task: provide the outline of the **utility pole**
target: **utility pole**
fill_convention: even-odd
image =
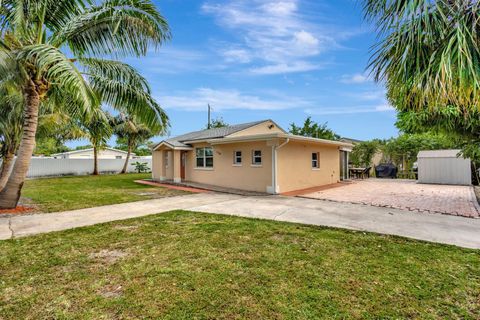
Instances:
[[[208,106],[208,120],[207,129],[210,129],[211,127],[211,108],[209,103]]]

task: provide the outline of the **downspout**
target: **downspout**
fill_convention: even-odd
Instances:
[[[277,189],[277,179],[278,181],[277,174],[277,167],[278,169],[277,160],[277,151],[287,144],[290,140],[288,137],[283,143],[278,146],[272,146],[272,182],[273,194],[278,194]]]

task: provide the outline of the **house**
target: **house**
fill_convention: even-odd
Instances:
[[[291,135],[271,120],[260,121],[192,132],[162,141],[153,148],[152,178],[157,181],[169,180],[178,183],[186,181],[237,189],[275,194],[335,183],[344,178],[348,178],[348,169],[346,160],[353,145],[348,143]]]
[[[87,148],[89,149],[76,150],[68,152],[53,154],[52,157],[56,159],[93,159],[94,157],[93,148]],[[98,151],[98,159],[126,159],[127,153],[126,151],[116,149],[112,148],[106,148]],[[131,153],[131,158],[135,157],[135,153]]]

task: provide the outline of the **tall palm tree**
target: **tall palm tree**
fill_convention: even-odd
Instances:
[[[156,135],[164,134],[166,130],[166,119],[153,126],[149,126],[137,120],[136,116],[129,116],[122,113],[112,120],[113,131],[120,141],[124,141],[127,146],[127,156],[123,167],[120,173],[123,174],[127,172],[128,164],[132,152],[139,145],[146,142],[149,139]]]
[[[103,103],[137,116],[147,123],[153,123],[163,111],[150,95],[150,89],[145,79],[129,66],[121,62],[104,59],[105,56],[121,57],[130,55],[139,56],[145,55],[150,46],[158,46],[170,37],[167,23],[150,0],[1,0],[0,6],[0,85],[13,79],[21,85],[25,99],[23,133],[12,173],[5,187],[0,193],[0,208],[14,208],[18,202],[34,148],[40,105],[46,101],[61,106],[73,114],[85,114],[100,107]]]
[[[364,0],[364,10],[366,17],[376,25],[379,39],[374,48],[370,64],[374,76],[377,81],[384,82],[387,88],[387,96],[394,107],[401,111],[443,108],[449,105],[453,105],[467,113],[478,106],[480,102],[480,3],[475,0],[406,0],[402,1],[382,0]]]

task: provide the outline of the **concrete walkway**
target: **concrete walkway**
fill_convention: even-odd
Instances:
[[[61,230],[111,221],[137,217],[179,209],[212,213],[227,214],[239,216],[335,227],[403,236],[411,238],[472,248],[480,249],[480,219],[474,219],[436,214],[429,214],[355,204],[289,197],[277,196],[262,196],[248,197],[228,194],[205,193],[151,200],[70,211],[58,213],[17,216],[9,218],[0,218],[0,239],[6,239],[34,234]]]

